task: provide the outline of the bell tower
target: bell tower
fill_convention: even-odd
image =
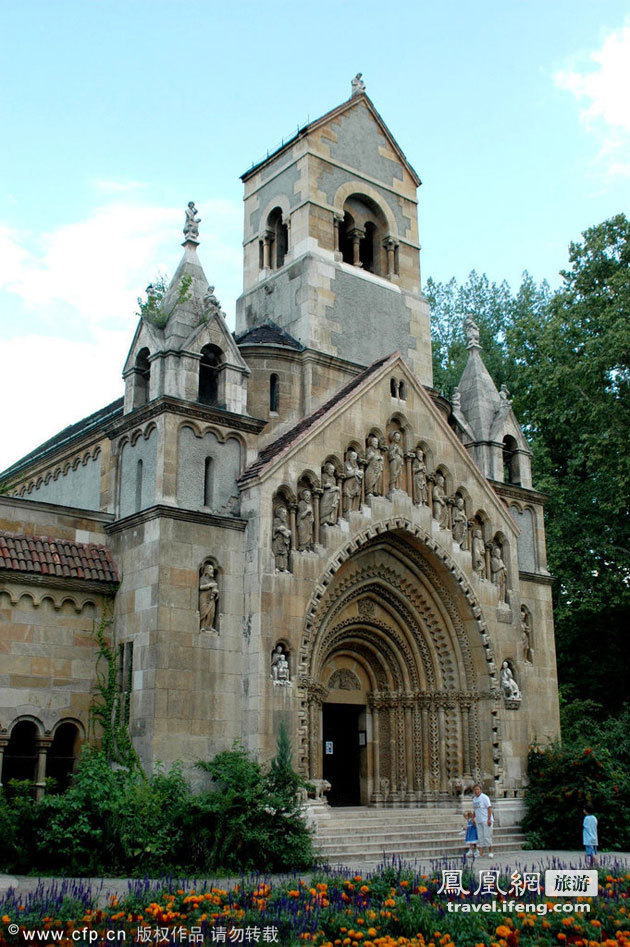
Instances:
[[[237,303],[237,335],[271,320],[307,348],[364,365],[397,350],[404,355],[422,384],[432,384],[429,307],[421,291],[416,190],[421,182],[374,107],[359,76],[353,80],[350,99],[297,132],[294,137],[242,176],[245,189],[244,291]]]

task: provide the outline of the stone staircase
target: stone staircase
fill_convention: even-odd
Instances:
[[[385,858],[399,857],[405,860],[425,859],[443,857],[460,857],[466,848],[461,831],[464,821],[459,808],[380,809],[360,807],[327,808],[312,812],[312,822],[315,827],[315,847],[321,863],[334,864],[377,864]],[[493,836],[495,853],[519,852],[526,838],[518,825],[500,825],[498,818],[495,823]]]

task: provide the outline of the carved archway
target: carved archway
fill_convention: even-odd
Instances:
[[[323,776],[322,717],[324,705],[341,699],[365,705],[367,750],[362,769],[361,801],[376,805],[412,805],[446,800],[451,794],[478,779],[496,785],[501,776],[497,719],[499,693],[493,654],[482,613],[465,575],[432,539],[408,521],[398,518],[371,526],[335,554],[315,590],[307,612],[299,660],[302,772],[316,779]],[[336,698],[328,684],[340,670],[354,673],[361,682],[361,692]],[[481,733],[493,736],[482,741]]]

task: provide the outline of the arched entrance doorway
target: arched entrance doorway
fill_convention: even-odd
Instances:
[[[464,576],[429,539],[401,522],[381,525],[350,545],[346,555],[336,557],[309,611],[300,659],[305,741],[305,771],[313,778],[327,778],[332,786],[328,799],[334,805],[408,806],[449,801],[453,793],[479,779],[488,784],[498,780],[499,762],[496,671],[480,611]]]

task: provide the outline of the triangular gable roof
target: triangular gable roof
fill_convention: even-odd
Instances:
[[[434,415],[453,447],[471,467],[471,472],[482,490],[514,535],[520,535],[520,528],[509,513],[506,505],[496,493],[474,460],[434,404],[429,394],[413,374],[399,351],[377,360],[353,378],[328,400],[263,449],[255,462],[248,467],[238,481],[241,486],[247,486],[249,482],[270,471],[275,466],[283,462],[292,449],[296,449],[302,438],[312,432],[323,420],[346,402],[353,401],[367,383],[373,384],[394,365],[404,374],[410,388],[414,389],[420,398]]]
[[[352,96],[340,105],[326,113],[318,119],[309,123],[298,130],[296,134],[261,161],[255,164],[240,176],[244,183],[254,174],[285,151],[294,145],[296,141],[306,137],[318,128],[334,119],[340,115],[362,103],[366,106],[394,151],[412,178],[417,188],[422,182],[395,139],[367,94],[362,93]]]

